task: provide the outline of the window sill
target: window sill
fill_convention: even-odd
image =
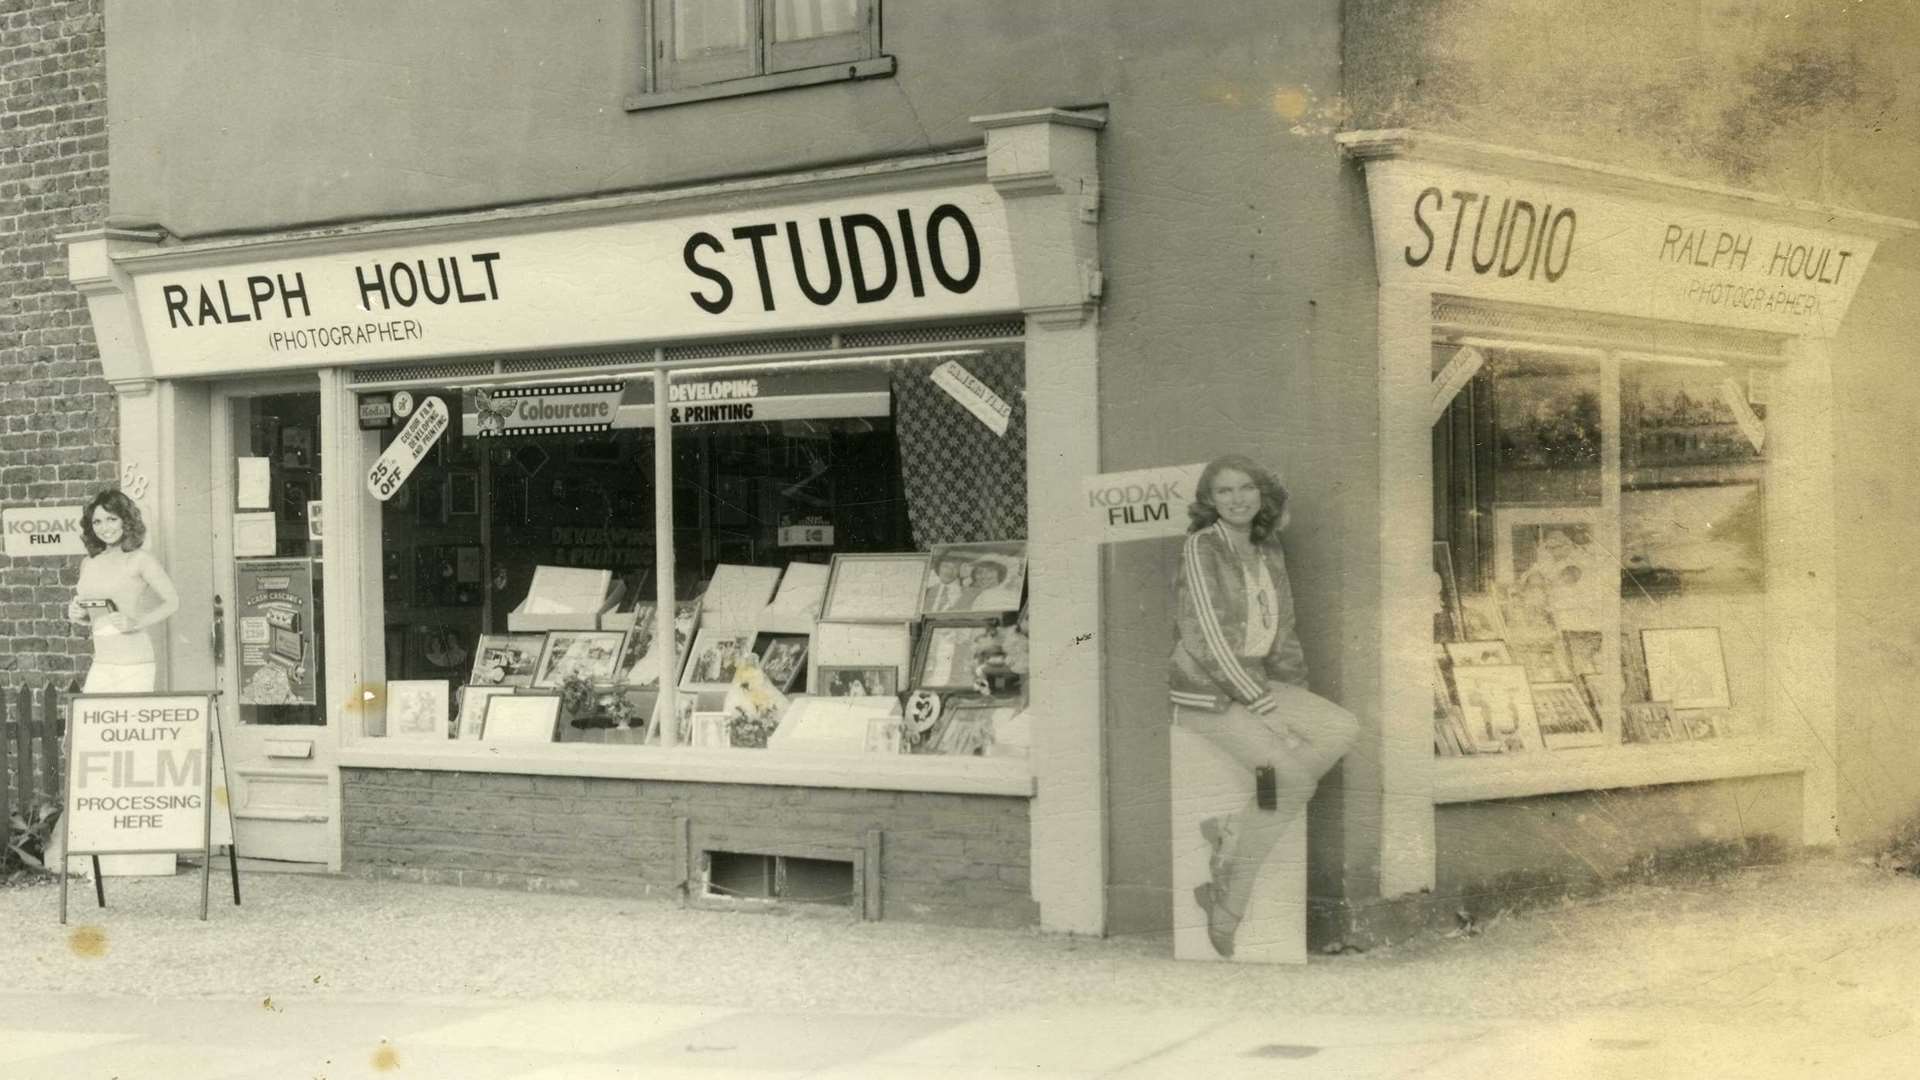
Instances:
[[[366,738],[339,752],[340,767],[496,773],[823,788],[864,789],[1032,797],[1035,785],[1028,759],[1015,757],[950,757],[891,755],[837,755],[770,752],[761,750],[555,744],[524,749],[475,743],[412,743]]]
[[[829,83],[891,77],[896,69],[896,59],[888,54],[878,57],[717,82],[701,86],[651,93],[630,94],[623,105],[627,112],[637,112],[705,101]]]
[[[1433,802],[1437,804],[1464,803],[1554,794],[1799,773],[1806,771],[1805,757],[1798,747],[1784,741],[1748,738],[1708,743],[1660,744],[1599,747],[1496,756],[1435,759],[1433,767]]]

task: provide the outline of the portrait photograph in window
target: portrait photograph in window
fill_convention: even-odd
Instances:
[[[595,683],[611,682],[620,658],[625,633],[621,631],[585,631],[559,630],[548,633],[533,685],[540,688],[558,687],[566,678],[577,676]]]

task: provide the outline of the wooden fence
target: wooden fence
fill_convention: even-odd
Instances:
[[[61,707],[65,697],[80,690],[78,681],[62,684],[50,683],[36,692],[35,687],[0,688],[0,830],[13,812],[29,816],[35,806],[44,804],[59,805],[63,797],[62,781],[64,724]]]

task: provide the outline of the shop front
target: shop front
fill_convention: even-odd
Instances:
[[[1078,485],[1096,466],[1097,115],[1050,110],[983,118],[984,148],[654,194],[189,244],[122,229],[69,238],[72,280],[88,297],[107,377],[119,394],[126,472],[147,479],[157,541],[183,597],[164,661],[171,687],[220,690],[241,854],[382,877],[686,896],[698,902],[810,901],[845,905],[865,916],[1099,932],[1103,924],[1099,653],[1073,645],[1099,621],[1096,550],[1075,535]]]
[[[1415,132],[1385,130],[1337,137],[1364,169],[1379,279],[1379,439],[1383,500],[1379,747],[1349,759],[1342,809],[1349,818],[1376,819],[1380,906],[1357,896],[1321,912],[1323,933],[1390,928],[1396,901],[1436,894],[1451,912],[1481,896],[1503,905],[1524,892],[1613,877],[1653,860],[1731,848],[1831,843],[1836,838],[1835,541],[1831,372],[1848,362],[1828,349],[1879,241],[1913,230],[1914,224]]]

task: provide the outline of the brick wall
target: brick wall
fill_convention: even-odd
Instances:
[[[117,412],[111,389],[104,383],[84,301],[65,279],[65,247],[55,235],[102,224],[108,208],[103,0],[0,0],[0,506],[79,505],[114,475],[117,452]],[[63,617],[78,571],[79,557],[8,558],[0,554],[0,684],[37,683],[85,670],[88,644]]]
[[[344,866],[347,873],[415,881],[676,898],[683,877],[677,819],[690,818],[692,831],[780,850],[782,843],[826,842],[858,850],[871,829],[883,832],[881,871],[883,918],[975,926],[1020,927],[1038,925],[1038,910],[1030,896],[1028,800],[1011,797],[408,770],[376,770],[343,768]]]

